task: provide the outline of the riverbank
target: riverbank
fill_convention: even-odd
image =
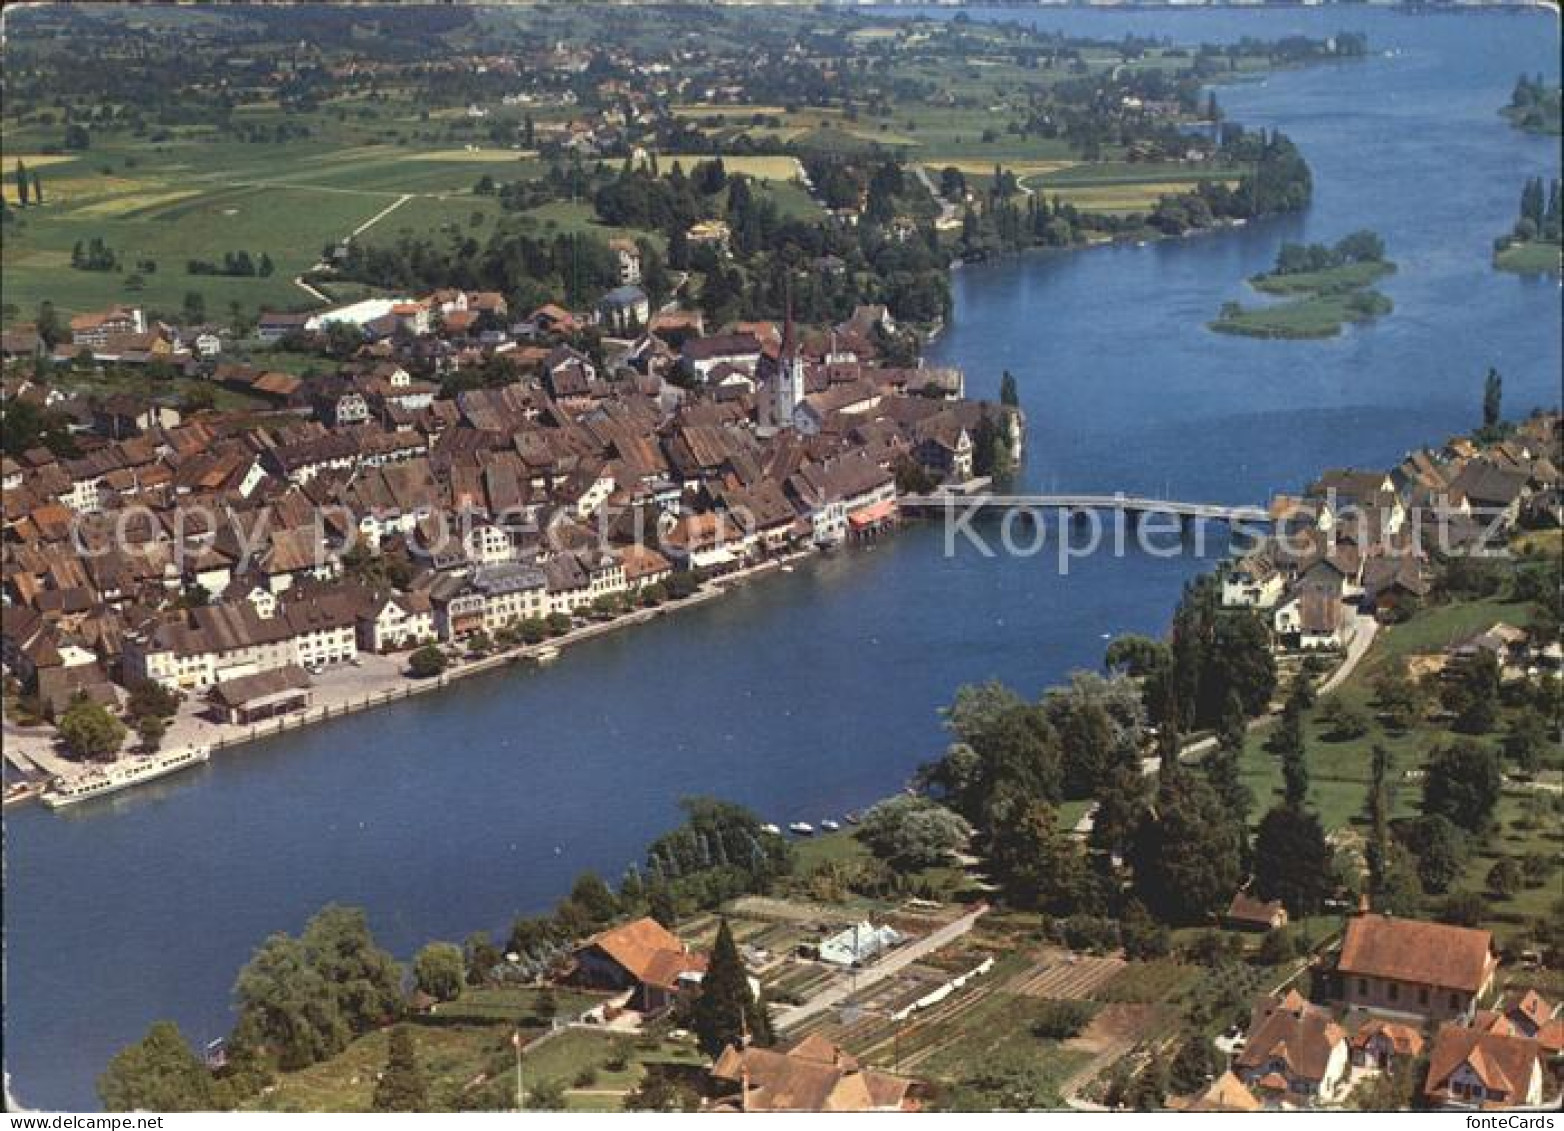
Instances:
[[[634,625],[641,625],[681,611],[696,608],[734,591],[737,587],[818,555],[819,551],[810,548],[775,557],[712,579],[690,596],[587,624],[536,644],[523,645],[478,658],[460,659],[438,676],[422,679],[409,675],[403,657],[361,653],[353,664],[338,666],[315,675],[310,690],[315,703],[308,709],[256,724],[224,723],[199,715],[206,706],[204,698],[188,697],[170,723],[161,746],[205,745],[214,752],[251,743],[443,689],[468,678],[526,664],[550,662],[564,649]],[[54,730],[6,727],[6,759],[24,773],[63,774],[79,767],[59,757]],[[42,782],[28,781],[29,789],[6,795],[8,805],[30,802],[42,792]]]

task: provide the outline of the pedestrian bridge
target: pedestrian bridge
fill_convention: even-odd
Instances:
[[[937,515],[941,513],[960,514],[991,512],[997,514],[1016,510],[1080,512],[1119,512],[1130,516],[1167,515],[1190,520],[1200,519],[1230,523],[1264,523],[1270,521],[1267,508],[1256,505],[1238,505],[1174,500],[1122,493],[1108,494],[1057,493],[1039,494],[997,494],[977,492],[938,491],[930,494],[902,496],[899,501],[900,510],[910,514]]]

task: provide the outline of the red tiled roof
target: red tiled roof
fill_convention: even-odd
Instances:
[[[1487,983],[1494,964],[1491,932],[1423,921],[1368,914],[1349,921],[1337,966],[1343,975],[1373,977],[1475,993]]]

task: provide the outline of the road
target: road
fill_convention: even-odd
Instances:
[[[432,194],[418,194],[402,193],[388,205],[354,229],[348,236],[346,240],[352,240],[373,226],[417,195],[428,196]],[[293,278],[292,282],[322,304],[330,304],[334,301],[327,295],[307,282],[302,274]],[[311,270],[322,270],[329,266],[323,262],[315,265]]]
[[[967,933],[988,908],[984,903],[972,911],[917,941],[897,950],[882,960],[857,972],[856,978],[849,978],[831,986],[806,1002],[778,1013],[774,1020],[778,1029],[787,1030],[818,1014],[834,1007],[850,995],[895,974],[922,958],[937,951]]]
[[[938,191],[936,186],[930,177],[925,167],[921,164],[913,164],[914,173],[940,208],[940,215],[936,223],[937,228],[954,222],[956,214],[956,206],[945,199]]]

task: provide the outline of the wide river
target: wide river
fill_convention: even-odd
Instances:
[[[999,676],[1030,694],[1100,660],[1105,633],[1162,631],[1182,583],[1205,562],[1100,554],[1059,577],[1051,556],[988,559],[969,548],[950,556],[931,527],[772,578],[706,607],[572,649],[552,669],[486,676],[436,695],[221,755],[208,768],[63,817],[34,807],[5,817],[5,1065],[14,1094],[30,1106],[95,1108],[94,1079],[112,1052],[158,1018],[173,1017],[196,1042],[226,1033],[233,975],[268,932],[293,931],[329,900],[367,906],[378,937],[398,954],[546,907],[588,866],[616,878],[652,837],[677,821],[677,799],[698,792],[741,800],[776,822],[838,815],[893,791],[943,743],[937,710],[961,683]],[[1409,448],[1474,426],[1486,366],[1501,369],[1510,412],[1559,401],[1561,294],[1554,282],[1491,271],[1490,240],[1511,226],[1524,177],[1558,175],[1558,142],[1513,131],[1498,115],[1519,72],[1558,73],[1558,23],[1543,12],[1422,15],[1344,8],[1206,12],[973,11],[1106,37],[1152,32],[1191,42],[1365,30],[1375,54],[1362,62],[1296,71],[1221,90],[1228,115],[1251,126],[1280,127],[1300,144],[1315,172],[1315,202],[1307,215],[1181,242],[1018,259],[956,273],[956,317],[934,358],[965,367],[972,391],[993,396],[1002,368],[1017,374],[1032,430],[1025,479],[1038,488],[1169,491],[1175,497],[1252,503],[1300,485],[1326,464],[1387,466]],[[1401,271],[1384,285],[1397,310],[1379,323],[1325,343],[1262,342],[1212,335],[1202,326],[1287,239],[1331,240],[1362,226],[1380,231]]]

